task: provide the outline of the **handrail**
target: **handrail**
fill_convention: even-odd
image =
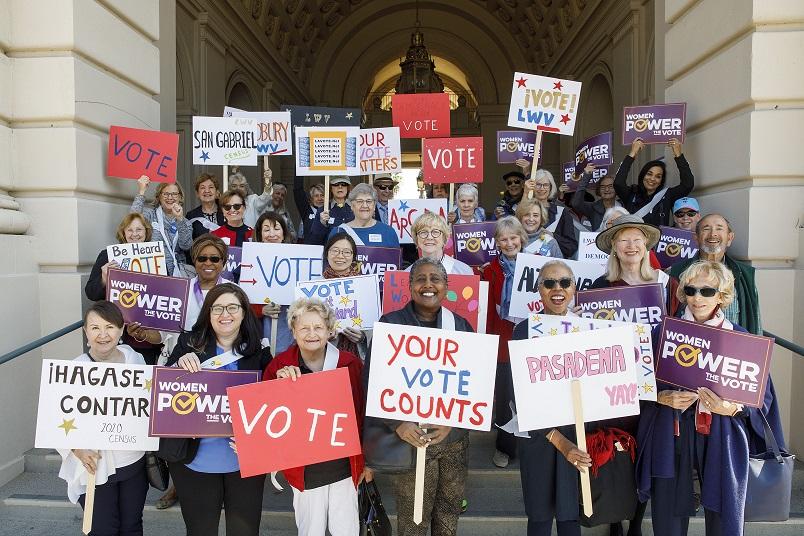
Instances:
[[[0,356],[0,365],[1,365],[54,340],[73,331],[82,327],[84,322],[82,320],[73,323],[67,326],[47,335]]]
[[[763,330],[763,335],[771,338],[775,339],[775,343],[792,352],[804,357],[804,347],[780,337],[770,332]]]

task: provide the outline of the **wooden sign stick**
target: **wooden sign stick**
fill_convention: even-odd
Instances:
[[[324,194],[324,211],[329,211],[330,205],[330,179],[329,175],[325,175]]]
[[[373,186],[375,175],[373,174],[369,174],[368,177],[368,184]]]
[[[586,440],[581,393],[581,385],[579,380],[576,379],[571,381],[572,395],[575,420],[576,440],[577,448],[583,452],[587,452]],[[593,514],[593,509],[591,493],[591,488],[589,472],[588,468],[578,468],[580,475],[582,498],[584,515],[590,518]]]
[[[276,347],[278,335],[278,326],[281,318],[272,318],[271,327],[271,336],[270,340],[271,350],[272,354],[276,355],[277,353]]]
[[[222,180],[223,190],[225,193],[228,189],[229,175],[228,171],[229,167],[228,165],[224,165],[223,168],[223,175]]]
[[[421,524],[423,517],[423,502],[424,482],[426,459],[426,447],[417,447],[415,475],[414,500],[414,505],[413,520],[417,525]],[[426,434],[427,430],[423,428],[422,431]]]
[[[448,211],[448,212],[452,212],[454,208],[455,183],[451,183],[450,182],[449,187]]]
[[[83,534],[88,535],[92,529],[92,523],[94,508],[95,487],[96,477],[94,473],[88,473],[84,506],[82,529]]]
[[[535,179],[535,173],[537,169],[540,155],[540,150],[542,139],[542,131],[537,129],[534,150],[534,155],[531,167],[530,175],[530,179]],[[532,199],[534,195],[534,191],[532,189],[528,194],[528,199]]]

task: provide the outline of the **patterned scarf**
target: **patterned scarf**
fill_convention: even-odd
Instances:
[[[326,279],[358,276],[362,274],[358,263],[353,263],[351,267],[344,273],[338,273],[329,266],[325,269],[322,275]],[[358,351],[357,344],[348,339],[345,335],[339,334],[336,338],[336,345],[339,350],[346,351],[358,356]]]

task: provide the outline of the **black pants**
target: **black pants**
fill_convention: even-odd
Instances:
[[[257,536],[259,532],[265,474],[242,479],[239,472],[223,473],[204,473],[191,470],[181,463],[170,463],[169,467],[177,492],[188,536],[217,536],[222,506],[226,510],[226,532],[227,536]]]
[[[142,514],[148,488],[146,475],[144,457],[136,462],[118,469],[104,484],[96,487],[90,536],[143,536]],[[85,495],[80,495],[79,504],[84,507]]]
[[[545,521],[534,521],[528,520],[527,531],[527,536],[550,536],[553,523],[553,520]],[[557,536],[581,536],[581,531],[579,521],[556,521],[556,530]]]
[[[512,418],[512,414],[509,403],[513,392],[513,385],[511,367],[510,363],[498,363],[496,369],[495,392],[495,424],[502,426],[509,422]],[[514,435],[497,428],[496,444],[495,442],[496,449],[506,454],[512,459],[516,457],[517,449],[516,437]]]

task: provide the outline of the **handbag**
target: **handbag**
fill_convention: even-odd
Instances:
[[[157,456],[155,452],[145,452],[145,459],[146,471],[148,482],[151,486],[160,491],[164,491],[168,488],[169,482],[169,474],[167,462]]]
[[[594,460],[600,460],[600,467],[593,467],[590,476],[593,516],[586,517],[581,508],[580,519],[581,526],[589,527],[629,520],[634,516],[638,503],[636,484],[634,459],[635,453],[635,440],[631,435],[617,428],[603,428],[587,437],[587,447]]]
[[[413,447],[399,438],[395,431],[388,426],[380,419],[367,416],[364,420],[363,437],[363,449],[366,466],[378,471],[391,474],[407,472],[413,470],[415,462]]]
[[[360,536],[392,536],[392,526],[382,502],[381,496],[374,480],[370,482],[363,481],[360,485],[358,491],[358,498],[360,521]]]
[[[168,438],[164,437],[160,438],[159,447],[156,455],[163,460],[169,463],[190,463],[196,456],[200,441],[189,438]]]
[[[744,515],[745,522],[758,521],[785,521],[789,518],[792,484],[795,456],[779,448],[777,441],[764,414],[760,413],[763,423],[766,448],[772,449],[763,453],[749,455],[749,466]]]

